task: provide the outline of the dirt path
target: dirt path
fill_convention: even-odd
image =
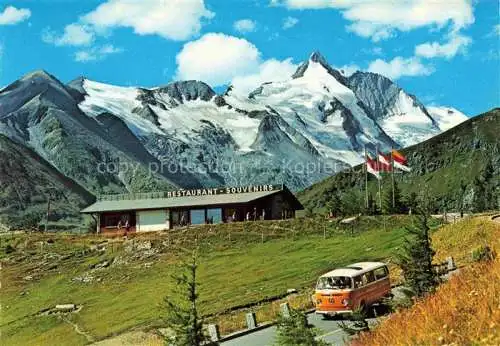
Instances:
[[[72,326],[77,334],[82,335],[86,338],[88,342],[94,342],[95,340],[90,334],[82,330],[77,324],[62,316],[61,319]]]

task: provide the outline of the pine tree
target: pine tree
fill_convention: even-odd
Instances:
[[[368,195],[368,206],[365,211],[366,214],[369,215],[374,215],[378,214],[378,208],[377,204],[374,199],[372,193],[369,192]]]
[[[337,190],[334,190],[331,195],[330,199],[327,203],[327,208],[328,212],[330,212],[335,216],[343,215],[342,214],[342,203],[339,194]]]
[[[473,188],[474,191],[473,206],[475,212],[481,212],[487,210],[491,210],[496,209],[497,205],[497,199],[495,193],[495,189],[496,187],[494,183],[495,175],[495,171],[491,160],[488,160],[485,166],[479,175],[479,176],[474,179]]]
[[[403,210],[403,206],[400,189],[397,183],[398,182],[394,182],[394,200],[395,202],[393,207],[393,200],[392,185],[385,186],[383,191],[382,198],[382,212],[385,214],[400,214]]]
[[[484,182],[485,189],[484,194],[485,206],[485,210],[492,210],[496,209],[497,203],[495,196],[495,187],[493,183],[494,177],[495,177],[495,173],[493,165],[490,158],[486,164],[481,174],[481,178]]]
[[[343,194],[341,198],[342,212],[345,215],[351,215],[361,213],[364,209],[364,197],[361,192],[357,190],[351,189]]]
[[[197,269],[197,250],[193,250],[191,261],[182,265],[182,272],[177,275],[172,277],[176,282],[176,286],[173,295],[164,298],[164,304],[166,311],[165,321],[167,325],[172,331],[172,335],[168,335],[165,340],[165,345],[172,346],[192,346],[207,345],[208,339],[203,328],[203,318],[199,315],[197,304],[198,300],[197,283],[196,279]]]
[[[467,189],[467,185],[462,179],[460,183],[460,188],[458,194],[459,194],[457,204],[457,206],[461,216],[463,215],[465,208],[465,198]]]
[[[432,267],[432,260],[435,253],[431,246],[429,230],[427,219],[428,214],[420,210],[421,214],[419,215],[417,224],[407,228],[410,237],[406,239],[403,249],[403,253],[399,257],[398,263],[402,269],[405,281],[405,285],[415,297],[421,297],[430,292],[432,292],[439,282],[439,279]]]
[[[486,198],[485,200],[486,191],[485,182],[479,177],[474,178],[473,187],[474,194],[473,201],[473,211],[476,212],[481,212],[485,210],[486,210]]]
[[[279,317],[277,323],[277,333],[275,343],[276,346],[325,346],[329,344],[321,340],[315,340],[318,333],[316,329],[312,328],[308,325],[306,316],[303,312],[294,309],[290,309],[290,313],[288,317],[282,316]]]
[[[418,196],[416,192],[409,192],[404,198],[403,205],[404,203],[405,208],[409,211],[411,210],[412,212],[416,210],[418,202],[417,203],[418,197]]]

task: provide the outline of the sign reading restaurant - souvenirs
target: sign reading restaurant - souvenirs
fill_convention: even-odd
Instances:
[[[169,191],[165,193],[165,198],[178,197],[201,196],[211,195],[232,194],[247,193],[256,192],[273,191],[277,191],[282,189],[282,185],[275,185],[269,184],[267,185],[257,185],[237,187],[208,188],[196,189],[189,189],[173,191]]]

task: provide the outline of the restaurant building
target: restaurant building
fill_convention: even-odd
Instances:
[[[99,196],[95,203],[82,210],[82,213],[95,215],[97,220],[97,232],[112,232],[117,231],[138,232],[159,231],[191,225],[210,224],[233,222],[285,219],[295,217],[295,211],[304,209],[295,196],[283,185],[257,185],[253,186],[210,188],[190,189],[149,193],[137,193]]]

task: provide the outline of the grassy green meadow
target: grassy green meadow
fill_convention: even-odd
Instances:
[[[137,235],[133,240],[111,239],[91,235],[37,234],[2,237],[1,251],[2,261],[2,318],[1,322],[2,340],[11,345],[41,345],[48,339],[61,345],[76,345],[106,338],[134,328],[146,329],[161,326],[161,299],[170,292],[173,284],[171,277],[187,250],[195,247],[195,238],[200,250],[200,267],[199,274],[201,307],[203,315],[211,315],[210,320],[225,320],[220,315],[226,315],[231,308],[254,303],[283,294],[290,287],[308,293],[318,275],[333,268],[353,262],[367,260],[391,260],[404,238],[404,226],[412,221],[408,216],[392,216],[383,221],[379,218],[363,217],[354,227],[354,235],[351,227],[322,219],[300,219],[288,221],[208,226],[160,234]],[[66,321],[59,315],[43,315],[39,311],[63,303],[82,305],[81,312],[65,315]],[[91,269],[94,265],[108,261],[107,268]],[[86,336],[76,333],[70,322],[75,323]],[[88,282],[74,281],[87,275],[93,278]],[[222,329],[227,332],[233,328],[228,326]]]

